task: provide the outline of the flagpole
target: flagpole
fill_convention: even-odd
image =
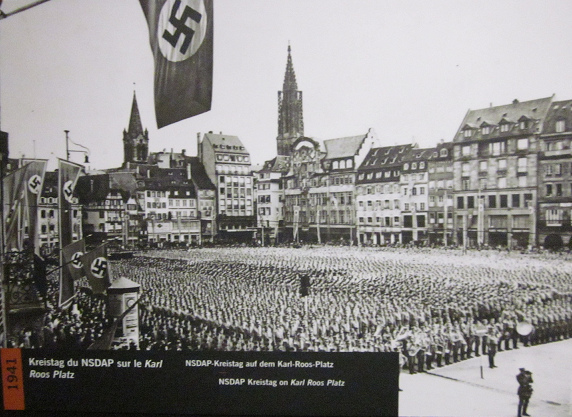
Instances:
[[[0,20],[2,20],[14,15],[32,8],[42,4],[51,0],[39,0],[8,13],[3,13],[5,12],[0,11]]]
[[[4,170],[5,166],[4,161],[4,155],[3,151],[0,155],[0,262],[0,279],[1,291],[2,313],[2,327],[0,337],[2,337],[1,344],[2,347],[7,347],[8,334],[7,321],[7,312],[5,280],[4,272],[5,242],[5,233],[4,210]]]

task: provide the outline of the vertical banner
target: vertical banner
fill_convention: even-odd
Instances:
[[[4,190],[3,198],[4,232],[4,242],[6,251],[13,249],[20,250],[18,236],[19,238],[18,222],[21,217],[21,213],[24,203],[24,192],[26,173],[28,166],[27,164],[11,173],[2,179]]]
[[[72,243],[63,248],[63,268],[68,269],[68,273],[74,281],[76,281],[85,275],[83,261],[82,263],[82,258],[85,254],[85,243],[83,239]]]
[[[61,250],[73,242],[73,214],[74,190],[81,172],[82,166],[71,162],[59,159],[58,185],[59,223],[59,238]],[[70,305],[74,294],[74,282],[73,278],[70,274],[69,269],[64,267],[60,269],[60,281],[59,306],[64,308]],[[60,252],[60,263],[64,264],[63,255],[63,249]]]
[[[28,167],[26,173],[26,196],[28,236],[30,242],[33,246],[36,254],[39,254],[39,240],[37,214],[44,181],[45,173],[47,165],[47,160],[24,160]]]
[[[81,259],[87,277],[94,294],[103,294],[109,286],[110,282],[108,266],[108,261],[106,253],[106,245],[101,245],[92,251],[84,255]]]
[[[139,0],[148,24],[150,43],[155,62],[154,88],[155,92],[155,109],[158,128],[162,127],[211,110],[213,75],[213,0]]]

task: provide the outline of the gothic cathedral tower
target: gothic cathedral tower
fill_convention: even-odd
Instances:
[[[149,139],[147,129],[143,130],[141,119],[137,103],[135,92],[134,92],[131,112],[128,129],[123,131],[124,157],[124,164],[133,162],[138,163],[146,163],[148,158],[149,146]]]
[[[290,44],[288,47],[288,54],[286,70],[283,86],[283,90],[278,92],[278,125],[277,148],[277,155],[291,155],[291,146],[297,138],[303,136],[304,127],[303,122],[302,92],[298,90],[295,74],[292,61]]]

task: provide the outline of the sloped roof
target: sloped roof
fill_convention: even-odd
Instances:
[[[259,172],[275,172],[284,173],[288,172],[290,165],[290,157],[283,155],[279,155],[274,158],[270,160],[265,162],[263,167]]]
[[[201,189],[216,190],[216,188],[208,176],[205,170],[203,165],[198,157],[187,157],[188,160],[191,166],[191,178],[198,188]]]
[[[205,134],[205,138],[212,144],[216,151],[229,152],[237,153],[248,154],[248,152],[241,141],[237,136],[221,134],[215,134],[211,132]]]
[[[333,139],[323,140],[326,150],[326,159],[344,158],[353,156],[357,154],[366,136],[364,133],[363,135],[347,137]]]
[[[405,145],[398,145],[371,149],[358,170],[365,170],[378,168],[382,167],[400,165],[403,157],[411,149],[412,145],[410,143]]]
[[[566,120],[566,131],[570,131],[572,124],[572,100],[567,100],[565,101],[560,101],[552,103],[544,124],[543,134],[547,134],[556,133],[556,122],[559,120]]]
[[[518,121],[523,115],[530,119],[543,121],[545,118],[550,107],[553,97],[549,97],[521,102],[515,100],[510,104],[474,110],[468,110],[455,136],[456,139],[462,130],[467,126],[475,128],[480,127],[483,122],[492,125],[498,125],[501,120],[512,121]]]
[[[433,148],[421,148],[423,149],[415,148],[411,148],[408,152],[404,153],[402,161],[405,162],[411,162],[427,160],[437,148],[431,147]]]

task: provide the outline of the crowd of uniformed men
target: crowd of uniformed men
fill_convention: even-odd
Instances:
[[[113,277],[124,276],[142,285],[142,299],[140,311],[140,350],[318,351],[400,351],[402,363],[412,374],[488,353],[492,368],[496,352],[569,338],[572,334],[572,262],[566,254],[526,254],[491,251],[471,251],[466,254],[459,250],[429,249],[377,249],[321,246],[312,248],[217,248],[151,252],[112,263]],[[110,321],[105,312],[104,300],[81,292],[73,309],[66,311],[53,310],[49,315],[42,335],[20,341],[20,345],[85,348],[98,338]],[[308,296],[300,296],[300,282],[304,276],[310,277]]]

